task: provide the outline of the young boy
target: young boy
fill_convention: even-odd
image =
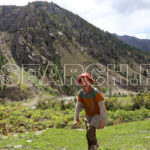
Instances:
[[[96,150],[98,147],[99,146],[97,142],[96,135],[96,129],[102,128],[106,125],[108,121],[107,116],[107,111],[104,102],[104,98],[101,94],[100,91],[93,86],[92,85],[92,84],[94,81],[91,77],[89,73],[85,72],[86,73],[82,73],[78,78],[78,81],[82,88],[79,92],[78,95],[78,99],[76,104],[74,120],[74,128],[76,127],[79,121],[79,116],[80,108],[81,104],[83,104],[85,111],[85,115],[84,120],[86,127],[86,136],[88,144],[88,150]]]

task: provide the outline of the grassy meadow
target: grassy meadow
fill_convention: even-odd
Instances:
[[[28,105],[24,105],[24,102],[4,102],[0,104],[0,149],[3,150],[23,149],[36,150],[87,150],[87,145],[85,135],[85,128],[83,120],[84,116],[84,111],[85,110],[81,109],[80,116],[80,122],[77,129],[73,129],[74,110],[75,108],[76,99],[67,101],[63,100],[55,100],[50,96],[46,97],[42,96],[36,101],[35,106],[29,107]],[[150,106],[150,102],[149,93],[138,93],[137,95],[133,95],[121,97],[113,96],[105,99],[105,103],[108,111],[108,116],[109,122],[105,128],[97,130],[97,138],[100,145],[99,150],[144,150],[150,150]],[[28,104],[32,102],[27,100]]]
[[[54,128],[50,129],[47,129],[42,131],[23,133],[15,134],[11,136],[7,137],[1,137],[0,146],[0,150],[6,149],[11,150],[15,149],[26,150],[26,149],[33,150],[75,150],[79,149],[82,150],[87,150],[87,145],[85,135],[85,129],[80,130],[74,129],[59,129]],[[103,129],[101,129],[97,130],[97,138],[100,145],[99,149],[97,150],[145,150],[145,149],[149,150],[150,148],[150,120],[146,120],[142,121],[139,121],[127,123],[124,123],[120,125],[108,126]]]

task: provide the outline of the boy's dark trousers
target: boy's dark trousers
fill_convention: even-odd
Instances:
[[[90,150],[91,146],[93,145],[97,145],[96,132],[96,128],[92,126],[86,126],[86,136],[88,144],[88,150]]]
[[[88,150],[91,150],[89,149],[93,146],[91,145],[97,145],[96,132],[96,128],[93,126],[86,126],[86,136],[88,144]]]
[[[99,123],[99,117],[98,115],[90,116],[90,117],[86,115],[85,114],[84,121],[86,128],[86,135],[88,146],[88,150],[96,150],[99,146],[97,142],[96,135],[96,128],[98,127]]]

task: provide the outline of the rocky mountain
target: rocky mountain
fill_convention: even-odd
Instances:
[[[148,39],[139,39],[135,37],[126,35],[122,36],[116,35],[118,34],[113,34],[114,36],[121,40],[125,43],[138,49],[148,52],[150,52],[150,40]]]
[[[140,69],[139,68],[141,64],[150,62],[150,54],[139,50],[128,45],[119,40],[111,34],[100,29],[78,16],[69,11],[64,9],[53,3],[43,2],[32,2],[25,6],[0,6],[0,58],[1,76],[0,97],[7,97],[11,99],[23,99],[31,95],[36,95],[44,91],[48,92],[71,95],[76,93],[80,87],[75,84],[77,76],[88,66],[87,71],[93,73],[93,79],[98,79],[99,83],[103,83],[104,79],[106,79],[104,84],[99,84],[98,88],[103,88],[108,89],[112,86],[114,91],[118,88],[134,91],[143,90],[144,87],[139,86],[140,77],[139,73]],[[127,74],[126,69],[120,70],[120,64],[128,64],[128,78],[126,78]],[[141,66],[142,74],[142,78],[146,78],[146,75],[142,73],[147,69],[147,66]],[[122,83],[125,84],[129,81],[129,86],[120,85],[120,78],[122,78]],[[108,68],[108,64],[115,64],[115,69],[113,65]],[[113,84],[114,77],[116,78],[114,87]],[[39,84],[39,79],[44,84]],[[13,83],[17,83],[13,86],[9,86]],[[107,85],[109,81],[112,85]],[[60,84],[62,80],[64,84]],[[8,67],[1,67],[4,65]],[[22,74],[24,75],[22,80]],[[8,84],[2,84],[4,83],[10,83]],[[69,83],[75,83],[72,85]]]

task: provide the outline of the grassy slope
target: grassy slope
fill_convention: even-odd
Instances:
[[[87,150],[87,145],[85,135],[85,130],[77,130],[69,129],[71,130],[63,129],[56,129],[52,128],[42,132],[41,134],[37,135],[34,132],[25,134],[18,134],[18,136],[9,136],[8,138],[0,140],[0,149],[7,147],[12,150],[15,145],[22,145],[22,148],[17,149],[44,150]],[[149,150],[150,148],[150,120],[146,120],[144,121],[140,121],[128,123],[125,123],[121,125],[117,125],[105,127],[103,130],[97,130],[97,136],[100,146],[99,150],[131,150]],[[30,140],[32,141],[27,141]]]

